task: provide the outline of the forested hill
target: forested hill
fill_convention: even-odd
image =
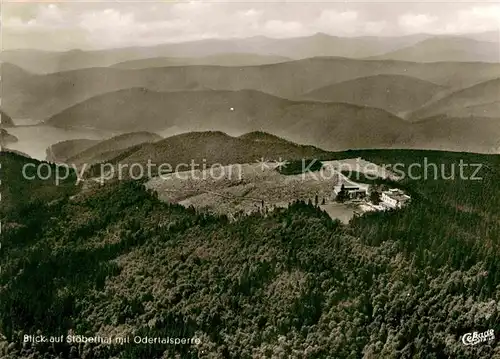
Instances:
[[[73,199],[62,199],[56,204],[37,202],[31,205],[31,217],[20,215],[3,228],[0,287],[0,333],[6,337],[0,341],[0,358],[131,358],[366,358],[491,358],[500,356],[498,341],[470,346],[463,345],[459,336],[472,331],[500,330],[500,229],[498,211],[500,161],[499,157],[431,152],[361,151],[344,155],[360,154],[378,163],[422,160],[425,155],[432,161],[455,163],[461,159],[483,162],[482,184],[463,181],[403,181],[402,185],[413,193],[413,203],[404,210],[360,217],[347,226],[335,222],[317,208],[300,202],[265,215],[257,214],[232,221],[161,202],[138,183],[126,182],[111,184]],[[21,345],[21,337],[38,331],[47,335],[66,335],[70,329],[81,335],[131,335],[200,338],[200,345],[66,345]]]
[[[59,167],[51,163],[43,162],[23,156],[22,154],[10,151],[1,151],[0,153],[1,173],[0,171],[1,191],[0,220],[5,216],[10,217],[14,217],[23,212],[29,213],[29,209],[34,203],[41,202],[50,202],[77,193],[80,187],[78,183],[76,173],[72,170]],[[25,221],[29,219],[23,216],[20,220]],[[39,170],[41,177],[37,176],[37,168]]]

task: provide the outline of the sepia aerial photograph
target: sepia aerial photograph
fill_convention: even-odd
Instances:
[[[0,359],[500,359],[500,5],[500,1],[400,1],[118,0],[2,0],[0,29]]]

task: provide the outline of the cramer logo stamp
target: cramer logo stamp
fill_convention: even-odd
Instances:
[[[485,342],[490,341],[495,339],[494,330],[490,329],[486,331],[481,333],[475,332],[471,333],[467,333],[463,335],[462,340],[463,344],[467,346],[470,346]]]

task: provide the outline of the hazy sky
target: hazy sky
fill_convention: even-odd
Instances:
[[[272,37],[291,37],[308,35],[321,32],[339,36],[355,36],[368,35],[391,36],[419,33],[453,34],[499,30],[500,22],[500,3],[491,1],[471,2],[421,2],[400,1],[372,2],[334,1],[310,2],[297,2],[229,1],[224,2],[198,1],[184,2],[147,1],[98,1],[88,2],[69,1],[49,2],[10,1],[3,4],[3,48],[34,48],[50,50],[65,50],[75,48],[104,48],[186,41],[210,38],[247,37],[261,35]]]

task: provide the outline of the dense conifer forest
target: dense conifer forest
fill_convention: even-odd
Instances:
[[[0,358],[100,359],[207,358],[491,358],[500,357],[500,347],[497,340],[464,347],[460,336],[471,331],[500,331],[500,156],[424,151],[373,150],[338,153],[339,158],[361,157],[379,164],[421,163],[425,157],[429,162],[448,165],[464,162],[481,164],[481,180],[441,179],[405,179],[397,185],[412,195],[412,205],[397,211],[367,214],[344,226],[313,205],[301,202],[264,214],[258,213],[234,220],[159,201],[157,195],[136,182],[113,183],[80,193],[68,181],[56,191],[49,181],[32,184],[14,176],[26,159],[14,154],[2,154],[2,186],[9,208],[0,212],[3,219],[0,285]],[[73,333],[88,336],[133,336],[198,338],[200,344],[79,344],[57,343],[23,344],[23,336],[39,334],[57,336]]]

